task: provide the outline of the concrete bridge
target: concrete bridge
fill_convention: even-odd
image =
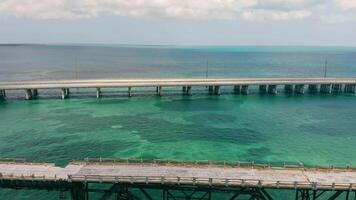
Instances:
[[[25,95],[25,99],[29,100],[37,98],[40,90],[46,89],[57,90],[60,92],[60,96],[64,99],[70,97],[70,89],[81,88],[91,88],[96,89],[96,95],[99,99],[102,93],[101,88],[127,88],[127,95],[132,97],[134,88],[145,88],[150,87],[155,88],[157,95],[162,95],[165,87],[181,87],[183,94],[190,95],[192,94],[193,87],[197,87],[202,86],[206,87],[209,94],[216,95],[220,95],[222,86],[231,86],[235,94],[248,94],[250,86],[258,86],[260,93],[277,94],[278,90],[278,87],[283,87],[286,93],[293,93],[302,94],[306,91],[317,93],[342,93],[340,92],[352,93],[356,93],[356,78],[305,78],[245,78],[223,79],[146,79],[124,80],[69,80],[47,81],[7,82],[0,82],[0,99],[6,99],[6,91],[13,90],[23,90]]]
[[[157,160],[100,159],[87,159],[83,161],[75,161],[70,163],[65,167],[59,167],[49,163],[33,163],[16,160],[1,160],[0,165],[0,188],[57,190],[63,192],[69,191],[73,199],[88,199],[94,194],[101,194],[100,199],[108,199],[114,196],[118,199],[238,199],[277,199],[275,193],[283,190],[291,192],[288,199],[351,199],[356,200],[356,169],[351,166],[341,167],[330,166],[326,167],[306,167],[301,164],[297,165],[290,165],[272,166],[268,164],[260,164],[241,162],[216,162],[204,161],[184,162]]]

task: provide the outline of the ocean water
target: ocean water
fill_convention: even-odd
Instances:
[[[62,166],[73,160],[88,157],[133,158],[190,160],[241,161],[251,161],[276,164],[284,162],[301,163],[308,165],[356,165],[356,94],[335,94],[325,95],[319,94],[289,95],[281,93],[277,95],[266,95],[252,94],[247,96],[231,94],[232,88],[224,87],[222,96],[208,96],[205,88],[193,88],[193,96],[181,96],[178,91],[164,90],[162,97],[138,94],[136,90],[132,98],[116,94],[117,90],[111,91],[110,95],[101,99],[93,98],[95,92],[88,91],[72,90],[73,98],[61,100],[54,96],[31,101],[23,101],[15,98],[0,103],[0,157],[9,158],[24,158],[37,161],[53,162]],[[350,48],[290,47],[196,47],[86,46],[0,46],[0,81],[29,80],[38,80],[100,78],[135,78],[204,77],[206,73],[206,62],[209,61],[209,77],[311,76],[316,77],[324,74],[324,61],[328,58],[328,76],[356,76],[356,49]],[[34,192],[1,190],[0,195],[5,199],[9,198],[22,199],[34,198],[41,199],[58,199],[58,192]]]

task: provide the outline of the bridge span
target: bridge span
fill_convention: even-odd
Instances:
[[[102,93],[102,88],[127,88],[127,95],[132,96],[134,88],[146,88],[150,87],[155,88],[157,95],[163,95],[163,88],[174,87],[181,87],[183,94],[192,95],[192,87],[206,87],[208,93],[214,95],[220,95],[222,86],[231,86],[235,94],[248,94],[250,90],[250,86],[258,86],[259,93],[278,94],[278,87],[283,87],[286,93],[293,93],[302,94],[306,91],[317,93],[342,93],[340,92],[352,93],[356,93],[356,78],[342,78],[338,77],[318,78],[286,78],[233,78],[229,79],[225,78],[215,79],[143,79],[121,80],[69,80],[47,81],[6,82],[0,82],[0,99],[6,99],[6,91],[13,90],[23,90],[25,93],[24,97],[28,100],[37,98],[39,94],[39,90],[58,90],[62,99],[70,97],[70,89],[90,88],[95,89],[97,98],[100,98]]]
[[[356,168],[349,166],[343,168],[331,166],[327,167],[306,167],[301,164],[297,165],[290,165],[272,166],[268,164],[260,164],[240,162],[214,162],[206,161],[184,162],[156,160],[102,159],[87,159],[83,161],[73,161],[65,167],[59,167],[49,163],[34,163],[11,160],[4,160],[0,162],[0,187],[4,188],[27,189],[38,189],[53,190],[70,193],[73,199],[88,199],[94,194],[101,194],[100,199],[109,199],[113,197],[119,199],[223,199],[220,195],[225,195],[225,199],[267,199],[280,199],[274,195],[281,190],[290,191],[289,199],[351,199],[356,200]]]

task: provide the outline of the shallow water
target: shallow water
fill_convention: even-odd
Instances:
[[[53,162],[62,166],[74,159],[82,159],[86,157],[107,157],[114,158],[125,157],[153,159],[250,161],[276,164],[281,162],[302,163],[309,165],[344,165],[356,163],[356,96],[346,94],[324,95],[320,94],[288,95],[281,93],[277,95],[266,95],[252,94],[247,96],[227,94],[216,96],[205,95],[206,91],[193,89],[193,96],[182,96],[178,94],[165,94],[165,89],[163,97],[136,95],[132,98],[113,96],[97,99],[85,95],[64,100],[60,100],[52,96],[47,99],[28,101],[13,99],[0,103],[0,157],[15,158],[23,158],[39,161]],[[101,78],[204,77],[206,73],[206,61],[209,60],[209,77],[282,76],[320,76],[323,72],[325,58],[328,58],[328,75],[337,76],[356,76],[356,49],[352,48],[256,47],[189,47],[184,48],[170,47],[134,47],[48,46],[20,46],[6,47],[0,46],[0,81],[66,79],[76,78],[76,67],[78,71],[78,78]],[[0,194],[4,199],[58,199],[58,193],[15,191],[2,190]],[[232,92],[232,87],[224,89]],[[78,91],[73,90],[74,97]]]

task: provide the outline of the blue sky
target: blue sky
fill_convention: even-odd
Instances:
[[[356,0],[99,0],[0,0],[0,43],[95,43],[177,45],[311,45],[356,46]]]

